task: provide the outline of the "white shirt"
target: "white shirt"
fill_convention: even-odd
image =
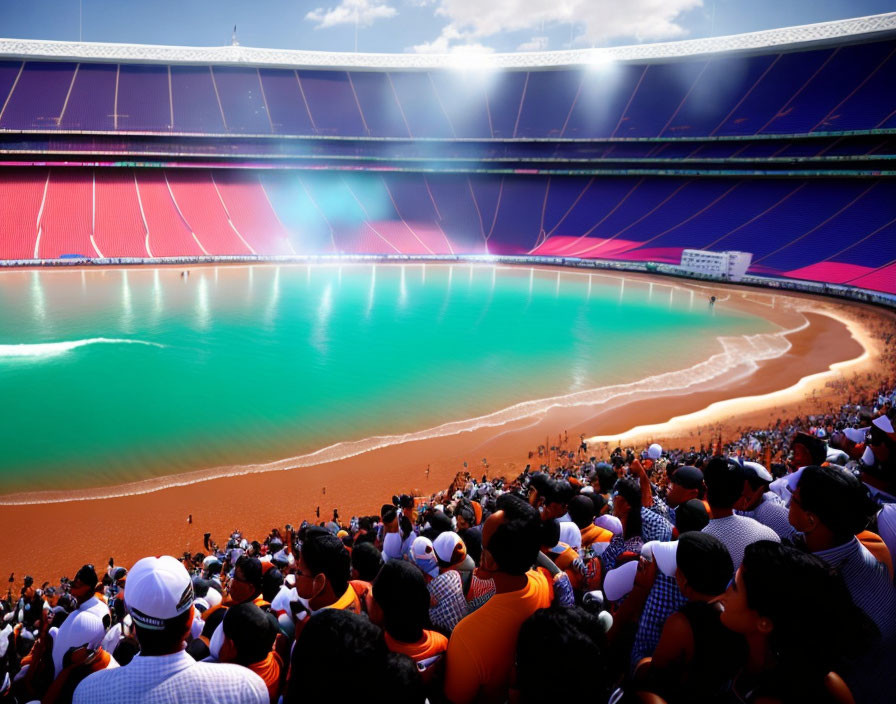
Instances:
[[[729,551],[735,571],[741,565],[745,549],[748,545],[761,540],[768,540],[780,543],[780,538],[775,531],[751,518],[734,514],[726,517],[711,519],[702,532],[712,535],[719,539]]]
[[[175,654],[159,656],[144,656],[137,654],[127,666],[97,672],[84,679],[74,692],[73,704],[119,703],[124,704],[167,704],[172,701],[181,704],[269,704],[268,689],[260,677],[246,668],[236,665],[198,662],[182,650]]]

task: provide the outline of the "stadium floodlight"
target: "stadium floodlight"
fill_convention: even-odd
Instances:
[[[446,57],[447,62],[451,65],[452,68],[466,72],[490,72],[494,70],[494,60],[489,52],[467,47],[456,47]]]
[[[597,72],[604,72],[608,70],[614,65],[615,61],[612,51],[604,48],[592,49],[588,52],[587,63],[587,69]]]

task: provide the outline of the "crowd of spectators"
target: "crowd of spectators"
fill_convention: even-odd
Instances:
[[[540,702],[546,701],[713,703],[892,702],[895,694],[896,593],[892,557],[896,551],[896,392],[885,384],[864,398],[850,398],[839,408],[745,432],[736,440],[700,448],[614,448],[601,458],[564,440],[531,454],[542,461],[513,478],[459,475],[451,487],[430,497],[396,495],[374,515],[286,525],[254,540],[236,530],[218,545],[209,533],[202,553],[143,558],[130,567],[82,565],[71,579],[38,585],[27,577],[17,595],[11,589],[0,609],[0,702],[308,702]]]

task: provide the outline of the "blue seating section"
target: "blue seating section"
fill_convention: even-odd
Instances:
[[[575,138],[592,139],[794,134],[896,128],[896,43],[892,39],[787,53],[766,52],[747,57],[724,55],[645,64],[623,64],[589,68],[482,73],[445,70],[419,71],[355,71],[194,66],[149,66],[41,61],[0,61],[0,130],[106,130],[214,134],[273,134],[419,138]]]

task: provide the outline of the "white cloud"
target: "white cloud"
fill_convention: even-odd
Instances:
[[[543,51],[547,49],[548,45],[548,37],[544,36],[534,36],[531,40],[524,42],[517,46],[517,51]]]
[[[327,28],[343,24],[353,24],[357,23],[362,26],[370,26],[375,20],[392,18],[397,14],[397,10],[386,2],[379,0],[342,0],[338,6],[327,8],[318,8],[307,13],[305,19],[317,24],[316,29]]]
[[[469,33],[461,32],[451,25],[447,25],[443,30],[439,37],[430,42],[413,46],[412,50],[417,53],[440,53],[471,54],[492,53],[494,49],[477,42],[470,41]]]
[[[617,38],[631,38],[637,41],[668,39],[682,36],[687,32],[678,21],[683,13],[704,5],[702,0],[566,0],[439,0],[434,14],[449,19],[438,38],[420,47],[440,47],[432,50],[448,50],[460,38],[467,42],[493,36],[499,33],[538,29],[543,32],[546,25],[571,24],[579,31],[574,41],[579,44],[591,44]]]

